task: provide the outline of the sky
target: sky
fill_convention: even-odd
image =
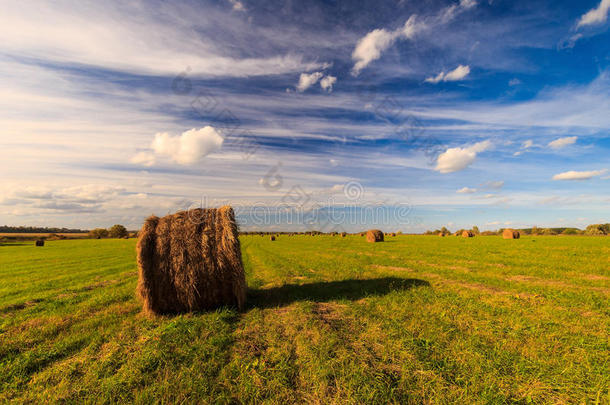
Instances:
[[[151,213],[159,216],[188,208],[234,205],[242,230],[290,230],[357,231],[375,226],[386,231],[419,232],[440,227],[494,229],[509,227],[585,226],[610,221],[610,0],[558,1],[459,0],[455,1],[280,1],[254,0],[182,1],[3,1],[0,23],[0,224],[94,228],[120,223],[136,230]]]

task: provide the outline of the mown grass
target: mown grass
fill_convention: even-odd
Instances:
[[[367,244],[362,237],[281,236],[274,243],[259,235],[240,238],[250,291],[248,309],[241,314],[231,309],[152,319],[142,316],[134,292],[136,283],[135,240],[73,240],[48,242],[42,249],[29,243],[0,246],[0,402],[15,402],[256,403],[610,403],[610,238],[536,237],[505,241],[499,237],[453,238],[399,236],[377,244]]]

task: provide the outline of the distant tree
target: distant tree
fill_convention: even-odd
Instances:
[[[538,227],[537,226],[533,226],[531,231],[531,235],[539,235],[540,233],[540,231]]]
[[[439,232],[437,232],[443,235],[450,235],[451,233],[447,228],[443,226]]]
[[[88,234],[90,238],[96,238],[94,239],[104,238],[108,237],[109,234],[107,229],[102,228],[98,228],[91,230]]]
[[[587,226],[585,233],[587,235],[596,236],[600,236],[610,234],[610,224],[595,224]]]
[[[542,235],[556,235],[557,233],[556,231],[551,228],[545,228],[539,233]]]
[[[479,228],[477,226],[473,226],[472,231],[475,235],[479,235],[480,233]]]
[[[575,228],[567,228],[560,234],[565,235],[577,235],[579,234],[579,230]]]
[[[128,236],[128,232],[126,228],[122,225],[118,224],[114,224],[111,228],[108,229],[108,233],[109,237],[114,238],[122,238],[126,236]]]

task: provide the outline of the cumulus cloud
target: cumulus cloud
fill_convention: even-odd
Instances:
[[[337,80],[337,78],[333,76],[328,75],[326,76],[320,80],[320,84],[321,88],[330,92],[332,91],[333,87]]]
[[[595,8],[590,10],[580,18],[577,24],[578,28],[585,26],[595,25],[599,25],[605,23],[608,17],[608,12],[610,9],[610,0],[602,0],[599,5]]]
[[[296,87],[296,91],[302,92],[306,90],[313,85],[314,85],[322,78],[323,74],[322,72],[314,72],[309,74],[307,73],[302,73],[300,76],[299,81]]]
[[[441,72],[436,76],[428,78],[424,81],[426,82],[435,84],[441,82],[459,81],[462,80],[470,74],[470,67],[468,66],[460,65],[452,71],[445,73],[446,72]]]
[[[600,176],[606,173],[607,169],[592,171],[570,171],[558,174],[552,177],[553,180],[588,180],[594,177]]]
[[[576,136],[572,136],[574,137],[565,137],[557,139],[549,143],[548,146],[552,148],[553,149],[559,149],[569,145],[573,144],[577,141],[578,137]]]
[[[437,161],[437,165],[435,169],[441,173],[450,173],[463,170],[475,161],[477,154],[485,151],[491,148],[492,144],[489,140],[486,140],[465,148],[451,148],[438,156]]]
[[[472,194],[477,192],[477,189],[475,188],[464,187],[456,191],[456,193],[463,194]]]
[[[154,155],[149,152],[141,152],[132,158],[131,162],[147,165],[152,165],[155,161],[155,155],[167,156],[177,163],[185,165],[193,164],[199,161],[204,157],[220,148],[223,142],[223,138],[217,130],[210,126],[208,126],[198,129],[194,128],[184,132],[178,136],[173,136],[167,133],[157,133],[151,145]]]

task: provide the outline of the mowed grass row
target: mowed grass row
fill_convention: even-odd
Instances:
[[[135,240],[74,240],[49,242],[41,249],[29,243],[0,246],[0,402],[95,402],[306,403],[610,403],[610,238],[560,237],[530,237],[512,241],[490,236],[472,238],[408,236],[390,237],[385,243],[368,244],[360,236],[337,237],[281,236],[274,243],[261,236],[244,236],[241,241],[249,288],[249,306],[243,314],[230,309],[171,317],[145,318],[134,295],[136,279]]]

